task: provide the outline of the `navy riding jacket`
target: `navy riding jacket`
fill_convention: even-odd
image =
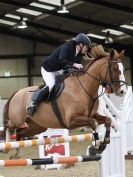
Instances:
[[[63,44],[57,48],[48,56],[43,60],[42,65],[45,70],[49,72],[59,71],[59,70],[68,68],[73,66],[74,63],[79,63],[80,65],[82,58],[82,54],[80,54],[80,53],[76,55],[76,44],[73,43],[75,42],[70,41],[72,42],[68,42]]]

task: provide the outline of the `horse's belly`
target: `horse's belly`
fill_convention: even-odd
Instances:
[[[37,124],[40,126],[44,127],[45,128],[61,128],[61,125],[60,125],[58,120],[54,112],[53,111],[51,106],[50,103],[46,104],[44,103],[40,105],[37,111],[33,117],[32,120]]]

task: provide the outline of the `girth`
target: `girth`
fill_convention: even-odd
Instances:
[[[51,105],[54,113],[55,113],[56,117],[58,120],[60,124],[63,128],[65,128],[69,129],[65,124],[62,117],[59,107],[56,100],[59,95],[60,95],[64,88],[64,79],[68,77],[77,73],[78,71],[79,70],[72,68],[67,69],[65,72],[64,70],[64,75],[60,76],[60,78],[56,80],[56,83],[52,92],[50,96],[49,101],[51,101]]]
[[[56,116],[56,117],[58,120],[60,124],[63,128],[67,128],[68,130],[68,128],[64,123],[60,110],[58,105],[56,99],[52,100],[51,101],[51,105],[54,112]]]

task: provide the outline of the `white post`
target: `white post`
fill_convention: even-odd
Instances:
[[[104,115],[111,117],[112,121],[115,126],[116,132],[112,129],[111,130],[111,135],[110,144],[108,145],[107,146],[106,150],[103,152],[101,162],[100,160],[101,177],[125,177],[125,147],[126,143],[125,138],[125,123],[123,115],[122,113],[122,117],[117,109],[108,97],[105,95],[99,100],[104,99],[102,100],[101,115],[102,113],[102,116],[104,111]],[[110,108],[111,112],[106,108],[106,104]],[[112,112],[115,116],[114,118],[111,114],[112,114]]]

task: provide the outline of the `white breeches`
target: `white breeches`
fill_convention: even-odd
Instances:
[[[41,69],[41,73],[44,80],[46,84],[49,88],[49,92],[50,92],[55,84],[55,76],[58,74],[62,74],[63,72],[63,70],[58,71],[54,72],[47,72],[42,66]]]

